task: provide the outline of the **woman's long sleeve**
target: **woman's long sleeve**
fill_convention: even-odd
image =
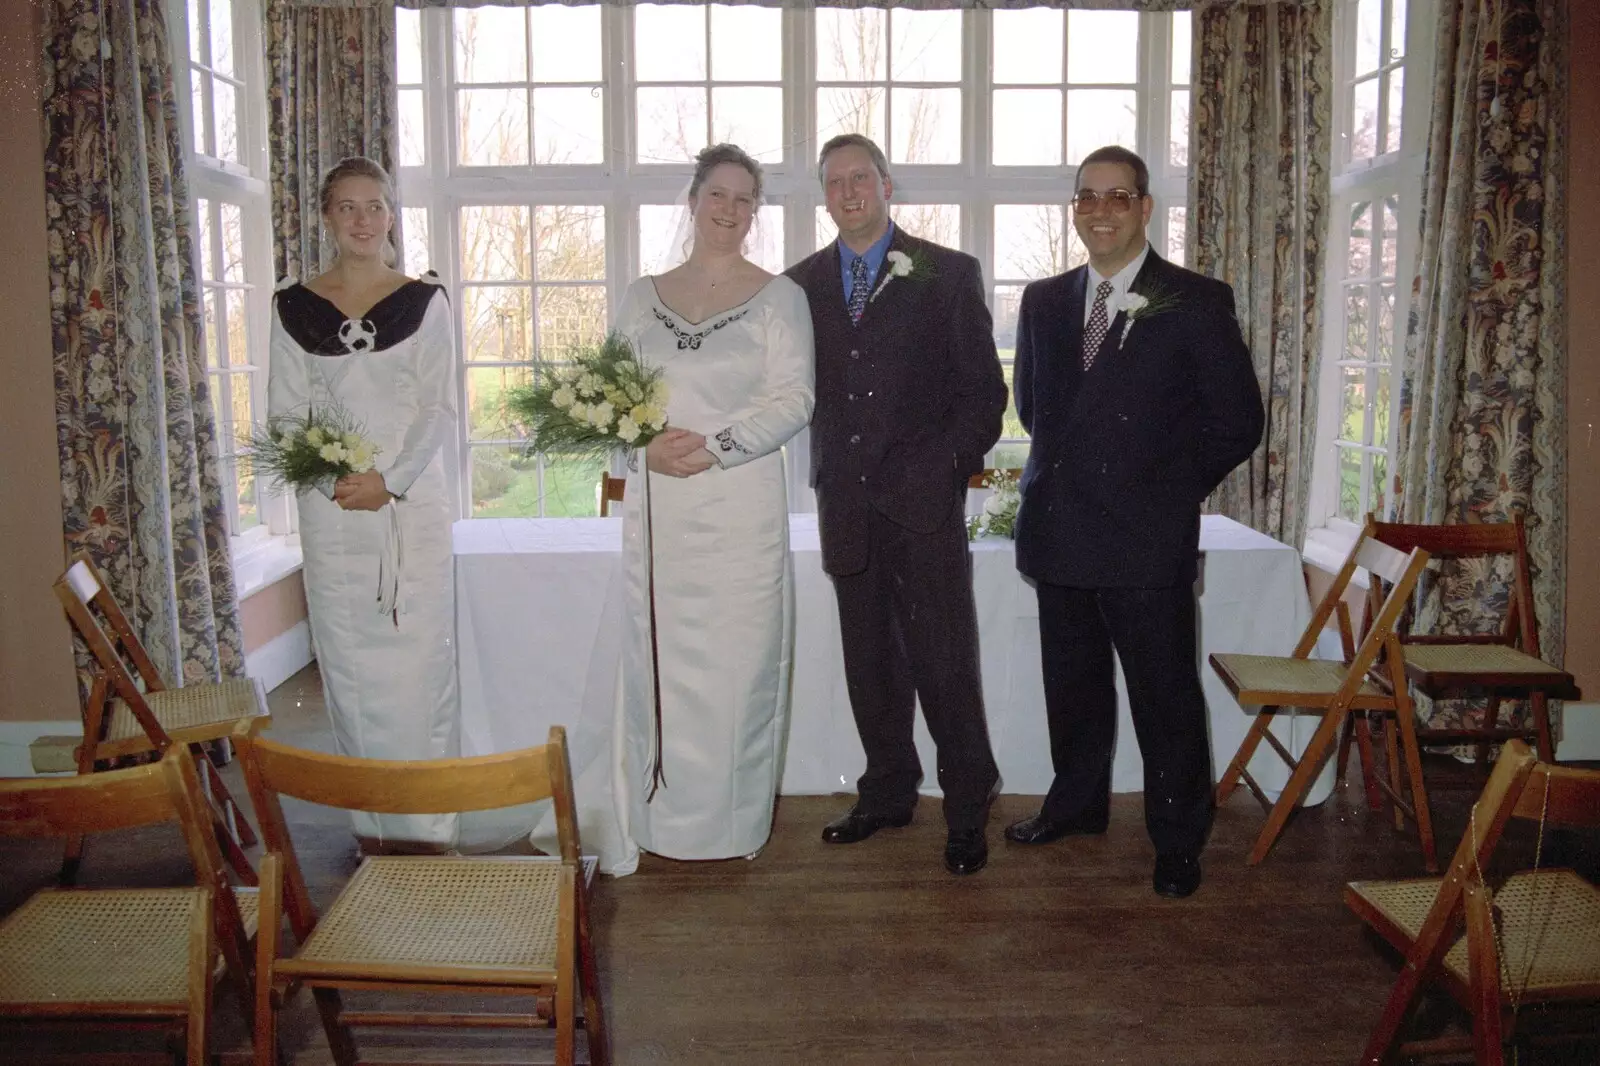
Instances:
[[[753,414],[713,433],[706,445],[723,468],[738,466],[775,451],[809,423],[814,403],[814,345],[811,313],[803,289],[782,276],[768,284],[782,287],[774,295],[768,324],[765,387],[759,406]]]
[[[442,289],[431,297],[419,334],[412,363],[403,372],[413,376],[419,411],[406,431],[400,448],[390,464],[380,472],[390,493],[402,498],[429,463],[439,452],[456,426],[456,394],[454,378],[456,359],[453,328],[448,301]]]

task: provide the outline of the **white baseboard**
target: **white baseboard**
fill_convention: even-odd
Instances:
[[[270,692],[313,661],[309,621],[303,620],[246,656],[246,672],[247,676],[261,680],[264,688]]]
[[[1600,761],[1600,703],[1590,702],[1585,703],[1567,702],[1562,708],[1561,739],[1556,750],[1557,761]]]
[[[33,768],[29,746],[39,737],[49,735],[82,737],[82,726],[80,720],[54,720],[50,721],[0,722],[0,777],[27,777],[38,776]]]

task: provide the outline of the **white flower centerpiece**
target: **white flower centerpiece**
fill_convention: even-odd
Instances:
[[[1020,490],[1017,477],[1007,471],[994,471],[985,476],[984,485],[993,490],[991,496],[985,500],[982,513],[967,519],[969,541],[985,536],[1014,538],[1016,517],[1020,503]]]

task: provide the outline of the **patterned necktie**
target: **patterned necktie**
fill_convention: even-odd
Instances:
[[[864,256],[856,256],[851,265],[851,291],[848,303],[848,310],[853,324],[858,323],[868,302],[869,290],[867,266]]]
[[[1092,365],[1108,331],[1107,301],[1113,289],[1112,281],[1105,280],[1100,282],[1096,289],[1096,296],[1084,332],[1083,367],[1086,372]]]

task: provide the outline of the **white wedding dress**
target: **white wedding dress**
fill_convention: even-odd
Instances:
[[[625,490],[623,572],[626,602],[616,728],[621,741],[618,810],[625,834],[645,850],[675,859],[718,859],[749,855],[761,849],[769,834],[788,721],[794,614],[783,445],[809,422],[813,401],[812,321],[805,294],[792,280],[779,275],[748,301],[696,325],[663,305],[649,276],[630,285],[615,322],[643,361],[664,368],[668,387],[668,424],[702,433],[721,464],[687,479],[645,474],[643,454],[636,452]],[[653,539],[656,630],[660,669],[660,785],[652,793],[658,732],[652,681],[648,544]]]
[[[457,510],[449,453],[455,436],[454,339],[449,302],[434,277],[406,284],[371,309],[364,320],[346,320],[334,305],[299,284],[281,288],[273,304],[268,416],[299,413],[314,405],[335,402],[361,424],[364,434],[381,448],[376,467],[398,498],[377,512],[345,511],[314,488],[297,493],[305,584],[313,642],[338,753],[362,758],[416,760],[452,757],[460,753],[451,526]],[[457,814],[381,815],[354,813],[355,831],[360,837],[446,849],[456,845]]]

